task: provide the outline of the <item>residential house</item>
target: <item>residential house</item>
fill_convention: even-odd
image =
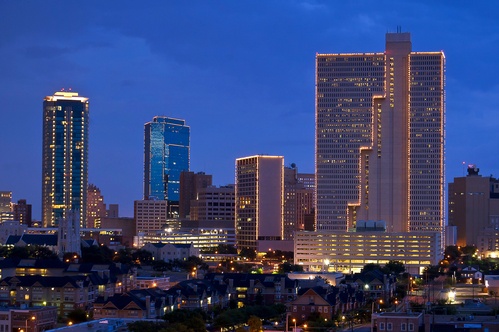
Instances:
[[[211,280],[213,284],[227,284],[228,290],[229,298],[238,302],[239,307],[246,304],[264,304],[269,305],[275,303],[286,303],[297,298],[299,281],[290,279],[284,274],[254,274],[232,273],[210,273],[205,276],[206,280]]]
[[[319,313],[320,317],[326,320],[331,320],[337,311],[338,305],[338,288],[329,286],[328,287],[324,287],[316,286],[318,287],[300,289],[297,298],[289,303],[287,306],[287,311],[292,318],[297,320],[297,324],[300,325],[305,322],[312,313]]]

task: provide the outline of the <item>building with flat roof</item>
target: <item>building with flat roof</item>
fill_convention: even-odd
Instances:
[[[392,260],[400,261],[405,265],[407,272],[414,274],[421,274],[423,269],[429,265],[438,265],[441,242],[440,233],[434,232],[387,232],[371,230],[356,232],[328,231],[306,232],[296,232],[294,246],[294,263],[303,266],[305,271],[337,271],[346,273],[359,272],[367,264],[371,263],[383,265]]]
[[[185,120],[172,118],[163,116],[155,116],[152,121],[145,124],[145,128],[144,143],[145,147],[144,156],[144,199],[168,200],[169,216],[174,218],[179,216],[180,184],[180,175],[182,171],[189,171],[190,153],[190,127],[185,124]]]
[[[280,156],[256,155],[236,159],[236,207],[235,211],[236,225],[236,244],[239,250],[245,248],[257,250],[258,246],[258,241],[278,241],[283,239],[284,177],[284,158]]]
[[[88,167],[89,117],[89,105],[88,98],[79,96],[77,92],[69,91],[60,91],[44,98],[43,107],[43,133],[42,156],[42,218],[44,227],[53,227],[57,225],[58,221],[65,218],[68,211],[74,211],[79,213],[80,226],[85,228],[87,207]]]
[[[413,52],[410,33],[386,33],[386,47],[384,52],[374,53],[352,53],[316,54],[316,210],[316,225],[318,231],[346,231],[354,226],[361,220],[382,220],[386,222],[388,232],[437,232],[443,235],[445,216],[444,196],[445,90],[445,57],[443,52]]]
[[[469,165],[467,169],[467,176],[454,178],[453,182],[449,182],[448,199],[449,225],[457,226],[457,241],[456,245],[461,246],[471,245],[475,246],[482,252],[499,252],[499,218],[499,181],[492,177],[482,177],[479,173],[479,169],[474,165]]]
[[[169,213],[167,200],[156,200],[140,200],[134,201],[134,217],[136,225],[136,232],[151,232],[161,230],[166,223]]]

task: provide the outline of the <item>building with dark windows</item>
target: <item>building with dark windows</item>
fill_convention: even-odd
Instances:
[[[26,199],[20,199],[17,203],[13,205],[13,219],[20,222],[22,225],[26,225],[31,228],[32,218],[32,205],[27,203]]]
[[[180,190],[180,172],[189,170],[190,148],[190,127],[185,125],[185,120],[177,119],[161,116],[155,116],[152,121],[145,124],[145,135],[144,139],[145,143],[144,162],[144,200],[154,199],[168,201],[169,217],[174,218],[178,217],[179,210]]]
[[[355,227],[358,221],[381,220],[386,222],[387,232],[440,232],[443,236],[445,204],[444,200],[445,86],[445,57],[443,52],[413,52],[410,33],[386,33],[386,48],[384,52],[366,53],[316,54],[316,215],[317,231],[346,231]]]
[[[182,171],[180,175],[179,210],[179,218],[186,218],[191,216],[191,201],[198,199],[198,195],[201,189],[212,186],[212,175],[201,172],[196,173],[188,171]]]
[[[73,210],[79,213],[81,226],[85,228],[86,216],[86,207],[88,180],[88,157],[89,105],[88,98],[79,96],[77,92],[69,91],[58,91],[54,95],[45,97],[43,104],[43,135],[42,158],[42,219],[44,227],[55,227],[60,218],[65,218],[68,211]]]

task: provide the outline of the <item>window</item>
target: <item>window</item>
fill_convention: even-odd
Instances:
[[[387,331],[392,331],[393,329],[392,323],[390,322],[388,323],[387,324]]]
[[[401,331],[406,331],[406,326],[407,328],[406,323],[402,323],[401,326]]]
[[[379,322],[379,330],[384,331],[385,329],[385,325],[382,321],[380,324]]]
[[[414,324],[413,323],[409,323],[408,326],[408,330],[410,331],[414,331]]]

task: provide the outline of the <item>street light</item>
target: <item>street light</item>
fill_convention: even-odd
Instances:
[[[28,332],[28,321],[30,320],[35,321],[36,319],[36,317],[34,316],[31,317],[25,320],[25,327],[26,327],[25,331]]]
[[[297,322],[295,318],[292,319],[292,320],[294,323],[294,328],[293,332],[296,332]]]

